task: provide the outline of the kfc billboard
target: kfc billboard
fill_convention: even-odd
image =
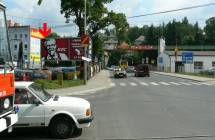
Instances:
[[[59,38],[55,39],[43,39],[42,42],[42,56],[44,59],[45,60],[60,60],[64,61],[69,60],[81,60],[82,56],[84,56],[84,50],[81,46],[80,43],[79,38]]]

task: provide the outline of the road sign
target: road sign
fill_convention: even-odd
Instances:
[[[89,40],[90,40],[88,35],[85,35],[85,34],[81,36],[81,44],[84,45],[89,45]]]
[[[193,62],[193,52],[182,52],[182,63],[185,64],[192,64]]]

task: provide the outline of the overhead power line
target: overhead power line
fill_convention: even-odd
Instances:
[[[207,3],[209,4],[205,4],[193,6],[187,7],[176,9],[164,11],[156,12],[147,14],[139,15],[128,17],[129,18],[135,18],[147,16],[156,15],[167,13],[179,11],[187,10],[199,8],[203,7],[207,7],[210,6],[215,5],[215,3]]]

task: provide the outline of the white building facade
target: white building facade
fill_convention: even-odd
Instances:
[[[30,26],[13,26],[8,28],[10,44],[12,57],[13,61],[17,62],[18,60],[18,56],[20,44],[22,41],[23,47],[23,60],[25,61],[26,65],[29,59],[30,49]]]
[[[215,67],[215,51],[188,51],[191,52],[193,55],[193,59],[192,63],[184,63],[182,60],[182,53],[185,52],[189,52],[187,51],[179,51],[176,56],[175,51],[164,51],[164,52],[159,54],[158,59],[158,69],[159,71],[170,72],[181,72],[196,73],[200,72],[202,70],[208,69],[212,67]]]
[[[34,32],[37,29],[34,29],[29,26],[12,26],[8,28],[10,43],[12,57],[14,62],[16,63],[18,60],[19,50],[20,44],[22,41],[23,53],[24,67],[27,68],[39,68],[41,63],[40,61],[41,55],[40,49],[41,50],[40,38],[34,37],[33,34],[39,34]]]

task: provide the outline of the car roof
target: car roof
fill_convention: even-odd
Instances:
[[[15,88],[23,88],[27,87],[33,83],[35,82],[22,81],[16,81],[15,84]]]

